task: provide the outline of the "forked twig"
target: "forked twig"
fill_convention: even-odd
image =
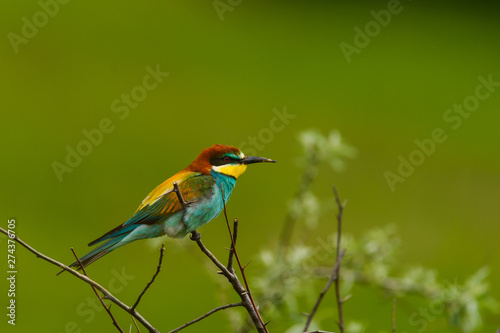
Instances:
[[[227,267],[222,264],[205,246],[201,240],[201,236],[196,230],[191,233],[191,239],[196,242],[203,253],[209,257],[212,261],[221,271],[220,273],[226,277],[240,297],[242,302],[229,304],[218,307],[170,332],[177,332],[195,323],[200,321],[214,313],[225,309],[240,306],[245,307],[256,328],[259,333],[269,333],[260,315],[258,308],[253,300],[244,270],[247,265],[242,266],[236,248],[236,242],[238,226],[238,220],[234,219],[233,233],[229,225],[224,197],[223,189],[221,188],[224,209],[224,213],[231,241],[231,245]],[[22,240],[17,235],[13,237],[18,243],[40,258],[68,272],[91,286],[98,297],[101,303],[112,319],[113,323],[120,332],[124,333],[112,314],[109,307],[104,303],[103,298],[99,295],[98,290],[104,295],[104,297],[117,305],[131,315],[138,332],[140,331],[135,320],[136,319],[147,328],[150,333],[159,333],[159,331],[155,328],[136,311],[136,308],[145,293],[153,283],[160,272],[165,248],[163,243],[160,252],[159,264],[156,271],[151,280],[138,297],[135,303],[130,307],[121,301],[99,284],[88,277],[86,272],[79,258],[76,254],[73,248],[71,248],[75,257],[83,271],[83,274],[51,258],[36,250]],[[244,280],[245,288],[241,283],[235,273],[233,266],[233,256],[236,257],[240,271]],[[177,184],[174,182],[174,189],[183,208],[186,208],[187,203],[184,200]],[[8,232],[0,227],[0,232],[8,236]]]
[[[235,239],[230,227],[227,214],[226,205],[224,197],[224,192],[221,184],[221,190],[222,198],[224,209],[224,214],[228,230],[231,240],[231,248],[237,261],[240,271],[244,281],[245,287],[252,304],[254,310],[258,318],[260,326],[263,326],[264,332],[268,332],[266,325],[264,323],[257,306],[252,296],[245,272],[245,267],[242,265],[237,252]]]
[[[190,239],[195,241],[203,253],[209,257],[212,261],[220,270],[219,274],[224,275],[232,285],[234,290],[238,293],[242,301],[241,303],[246,309],[253,321],[255,326],[259,332],[268,333],[267,329],[261,318],[249,291],[248,285],[244,273],[244,269],[241,265],[239,258],[236,251],[235,243],[235,239],[229,225],[227,215],[223,189],[221,188],[222,200],[223,202],[226,221],[231,239],[231,247],[227,267],[222,264],[206,247],[201,240],[201,234],[195,230],[191,232]],[[232,251],[237,260],[244,279],[247,290],[242,286],[232,267]],[[184,209],[187,204],[183,197],[178,185],[174,182],[173,186],[179,201]],[[237,231],[237,221],[236,219],[234,225]],[[194,323],[204,318],[202,315],[202,318],[193,322]],[[182,325],[177,331],[183,329]]]
[[[309,327],[316,312],[321,302],[328,291],[332,284],[337,278],[337,271],[340,264],[340,261],[336,261],[335,265],[329,280],[322,291],[321,292],[311,312],[308,316],[306,324],[303,331],[306,332]],[[345,253],[345,249],[344,249],[341,254],[341,258],[343,257]]]
[[[337,239],[336,260],[335,265],[329,280],[320,294],[311,312],[308,316],[303,332],[306,332],[309,327],[316,312],[323,298],[328,291],[334,281],[335,283],[336,299],[337,303],[339,319],[338,325],[341,333],[344,333],[344,322],[343,318],[342,305],[343,301],[340,296],[339,284],[340,280],[340,265],[341,261],[344,256],[346,249],[340,250],[341,235],[342,229],[342,224],[343,210],[345,206],[340,200],[336,187],[334,185],[333,190],[338,209],[337,220]]]
[[[268,332],[264,325],[262,325],[252,303],[248,293],[243,286],[236,275],[230,272],[208,249],[201,240],[201,234],[193,230],[191,237],[192,240],[196,242],[201,251],[220,269],[220,274],[224,275],[231,284],[236,292],[240,297],[243,305],[249,314],[256,328],[259,333],[268,333]]]
[[[250,316],[255,327],[259,333],[269,333],[263,321],[252,297],[243,267],[240,260],[235,246],[238,223],[236,218],[234,222],[234,234],[231,230],[227,216],[226,206],[225,204],[223,188],[221,186],[221,191],[224,209],[224,214],[228,228],[229,233],[231,240],[231,247],[227,267],[222,264],[208,249],[201,240],[201,234],[195,230],[196,231],[191,232],[191,240],[195,241],[200,249],[221,271],[217,273],[224,275],[231,284],[241,300],[241,306],[245,307]],[[236,259],[241,273],[244,280],[245,288],[241,283],[236,275],[232,266],[233,260],[233,254]],[[203,316],[193,322],[194,323],[206,317]],[[176,330],[184,328],[182,326]],[[178,332],[174,330],[173,332]]]

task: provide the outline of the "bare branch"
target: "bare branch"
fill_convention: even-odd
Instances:
[[[138,298],[134,304],[131,308],[131,309],[133,312],[138,305],[142,297],[155,280],[155,279],[160,272],[162,264],[163,256],[165,250],[164,243],[163,243],[161,248],[160,251],[159,263],[158,264],[157,269],[150,282],[148,282],[146,286],[139,296],[138,297]]]
[[[336,252],[337,256],[336,261],[338,262],[338,266],[336,268],[335,288],[339,320],[338,324],[341,333],[344,333],[344,324],[342,302],[340,294],[340,263],[342,259],[343,254],[345,250],[341,253],[340,248],[341,244],[342,224],[343,212],[345,204],[341,202],[337,189],[334,185],[333,190],[335,197],[336,203],[338,208],[337,221],[337,245]]]
[[[259,333],[269,333],[265,327],[261,322],[254,308],[251,300],[248,293],[243,286],[236,275],[230,272],[208,249],[201,240],[201,235],[197,232],[193,230],[191,237],[192,240],[196,242],[201,251],[220,269],[220,274],[224,275],[231,284],[236,292],[240,297],[243,305],[249,314],[256,328]]]
[[[183,210],[186,210],[187,203],[184,200],[178,185],[177,182],[173,182],[173,184],[174,190],[177,195],[179,201],[181,205]]]
[[[224,192],[221,184],[221,190],[222,198],[224,209],[224,214],[228,230],[231,240],[232,249],[236,258],[241,274],[243,278],[247,293],[249,297],[254,311],[249,315],[256,314],[257,318],[251,318],[259,331],[259,326],[264,332],[269,333],[264,323],[257,306],[252,296],[251,292],[246,276],[245,271],[245,267],[243,267],[240,260],[237,252],[235,239],[230,227],[227,214],[226,205],[224,197]],[[236,274],[233,275],[238,279],[237,278]],[[258,323],[256,320],[253,319],[258,319]]]
[[[233,244],[231,244],[231,246],[229,254],[228,262],[227,266],[228,270],[234,274],[235,272],[233,267],[234,249]],[[238,230],[238,220],[239,219],[235,218],[233,224],[233,233],[234,245],[236,245]]]
[[[104,302],[97,290],[92,284],[91,287],[98,298],[101,304],[111,318],[114,326],[122,333],[124,333],[124,332],[119,325],[108,307]],[[88,277],[88,275],[82,263],[76,253],[72,246],[71,250],[74,256],[78,262],[83,271],[84,275]]]
[[[159,331],[155,328],[143,317],[135,310],[133,310],[121,301],[99,284],[88,277],[67,266],[36,250],[32,247],[23,241],[15,234],[14,238],[17,242],[31,252],[38,258],[40,258],[68,272],[83,281],[93,286],[103,294],[105,298],[110,300],[139,321],[143,325],[148,329],[150,333],[159,333]],[[10,237],[7,231],[0,227],[0,232]]]
[[[337,274],[338,268],[340,264],[340,261],[336,261],[335,266],[333,270],[329,280],[320,294],[311,312],[308,316],[306,324],[303,331],[306,332],[309,327],[316,312],[319,306],[325,295],[328,291],[332,284],[337,278]],[[345,249],[344,249],[341,254],[341,258],[343,257],[345,253]]]
[[[346,249],[341,250],[340,252],[342,225],[343,210],[346,205],[341,203],[336,187],[334,185],[333,189],[338,210],[337,219],[337,253],[335,265],[329,280],[320,294],[311,312],[308,316],[303,332],[306,332],[309,327],[316,312],[323,298],[328,291],[334,281],[335,283],[335,287],[337,304],[339,317],[339,321],[338,323],[341,333],[344,333],[344,325],[342,309],[342,305],[343,301],[340,297],[339,285],[340,279],[340,265],[341,261],[344,256]]]
[[[133,316],[131,317],[136,328],[138,333],[141,333],[140,329],[134,317]]]
[[[232,268],[232,255],[230,254],[227,267],[222,264],[208,249],[201,240],[201,234],[195,230],[190,235],[191,240],[195,241],[202,252],[221,270],[217,273],[225,276],[241,299],[241,305],[247,310],[254,325],[259,333],[268,333],[268,330],[263,322],[256,305],[251,295],[243,268],[240,261],[235,244],[235,237],[229,225],[225,203],[225,201],[223,198],[224,213],[231,240],[231,249],[237,261],[245,283],[246,289],[243,286]],[[237,220],[235,220],[235,229],[237,232]],[[222,199],[224,196],[223,190],[221,186]]]
[[[224,305],[216,308],[197,318],[173,330],[168,333],[173,333],[178,332],[183,329],[195,323],[200,321],[209,316],[221,310],[225,310],[225,309],[234,307],[243,306],[243,302],[237,303],[236,303]]]
[[[241,302],[222,306],[213,310],[202,316],[172,331],[176,332],[197,322],[205,318],[218,311],[232,307],[241,306],[245,307],[256,328],[259,333],[269,333],[261,317],[257,307],[252,297],[244,270],[246,266],[242,266],[235,246],[238,229],[238,222],[236,218],[233,226],[234,232],[232,232],[228,221],[225,201],[223,198],[224,209],[224,213],[231,240],[230,254],[228,260],[228,267],[224,266],[205,246],[201,240],[201,235],[196,231],[192,232],[190,238],[197,243],[202,252],[209,257],[216,266],[221,270],[220,274],[224,275],[228,281],[232,284],[233,288],[241,298]],[[160,250],[160,254],[159,263],[156,271],[151,280],[146,286],[137,299],[133,306],[128,306],[99,284],[88,277],[79,258],[72,248],[76,259],[83,270],[83,274],[51,258],[36,250],[16,236],[12,237],[21,245],[36,256],[68,272],[83,281],[92,286],[101,303],[109,314],[118,330],[123,333],[123,331],[120,327],[111,313],[110,308],[102,300],[107,299],[114,303],[132,316],[135,326],[140,333],[135,318],[152,333],[160,333],[149,322],[136,311],[136,309],[142,297],[154,281],[160,272],[163,258],[164,244]],[[233,264],[233,256],[236,257],[246,288],[242,285],[234,271]],[[184,200],[176,183],[174,188],[179,200],[184,207],[187,203]],[[10,237],[6,230],[0,228],[0,232]],[[99,295],[98,290],[102,293],[103,297]]]

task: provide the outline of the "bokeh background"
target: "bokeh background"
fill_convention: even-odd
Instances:
[[[387,10],[388,2],[306,1],[220,1],[218,11],[212,1],[176,2],[71,1],[53,8],[45,23],[40,2],[7,0],[0,3],[1,20],[0,67],[2,141],[1,186],[2,227],[6,227],[8,218],[16,218],[18,235],[37,249],[67,264],[72,261],[71,246],[82,256],[87,250],[87,243],[129,218],[144,197],[159,183],[188,164],[204,148],[215,143],[237,145],[280,162],[274,165],[253,166],[241,177],[229,204],[229,215],[241,218],[239,248],[245,260],[252,260],[262,248],[275,244],[290,200],[301,176],[295,160],[302,154],[296,138],[301,131],[314,128],[326,133],[335,128],[359,153],[342,174],[322,167],[314,190],[325,198],[332,197],[331,184],[337,184],[342,197],[350,200],[345,217],[345,231],[358,236],[368,229],[394,223],[402,240],[402,261],[437,269],[441,280],[461,281],[485,265],[491,266],[492,295],[500,297],[500,256],[498,243],[500,206],[499,132],[500,86],[454,130],[443,118],[445,111],[474,93],[480,76],[500,82],[499,8],[494,2],[402,1],[390,21],[348,60],[339,46],[342,42],[355,45],[356,26],[363,30],[374,19],[370,11]],[[2,314],[2,332],[101,332],[114,330],[108,318],[95,303],[91,289],[68,274],[56,277],[57,269],[17,246],[17,324],[13,328]],[[192,250],[194,245],[187,239],[168,242],[163,271],[138,308],[161,331],[168,331],[220,304],[218,288]],[[130,304],[152,276],[158,257],[157,246],[144,241],[128,245],[89,267],[89,274]],[[371,332],[389,332],[391,300],[381,300],[375,292],[360,289],[346,305],[346,316],[364,321]],[[417,148],[413,140],[430,138],[434,128],[442,128],[449,138],[392,192],[383,174],[387,171],[396,173],[400,155],[406,158]],[[113,128],[75,168],[58,178],[52,163],[65,163],[68,145],[74,149],[85,137],[82,131],[95,129],[107,117]],[[142,84],[148,67],[170,74],[127,114],[113,111],[112,103]],[[220,217],[201,229],[205,243],[218,255],[225,257],[228,240],[225,222]],[[217,314],[185,332],[218,332],[229,331],[224,314]],[[280,130],[265,138],[276,110],[296,116]],[[12,45],[12,33],[22,37],[25,18],[32,23],[34,14],[41,26],[18,45]],[[318,234],[334,230],[332,210],[321,217]],[[500,318],[486,317],[484,332],[494,332],[500,325]],[[442,321],[428,327],[428,332],[456,332]],[[402,311],[398,327],[409,332],[416,331]],[[129,318],[115,308],[118,319],[129,323]],[[1,237],[0,246],[6,258],[6,239]],[[249,279],[260,273],[248,266]],[[333,295],[324,301],[333,305]]]

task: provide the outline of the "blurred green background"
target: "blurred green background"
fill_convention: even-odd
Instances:
[[[2,147],[1,198],[3,229],[9,218],[16,218],[18,235],[37,249],[65,263],[72,262],[71,246],[82,256],[87,250],[86,244],[129,218],[150,190],[193,160],[200,150],[215,143],[238,145],[247,142],[245,149],[278,160],[278,164],[253,166],[241,177],[229,204],[229,216],[240,218],[240,255],[248,262],[263,248],[275,244],[290,200],[301,176],[295,160],[301,153],[296,137],[300,131],[315,127],[324,133],[337,128],[349,144],[357,148],[359,157],[348,162],[346,171],[339,174],[322,167],[314,191],[332,199],[331,184],[337,185],[342,197],[350,200],[345,215],[345,231],[357,235],[370,228],[396,223],[402,242],[402,261],[438,269],[441,280],[461,281],[484,265],[490,265],[494,297],[500,297],[500,256],[498,244],[500,207],[499,131],[500,87],[496,88],[456,130],[442,118],[447,110],[475,93],[479,76],[500,82],[499,7],[492,2],[462,3],[422,1],[402,1],[392,19],[347,61],[340,47],[341,42],[355,45],[355,27],[363,28],[374,19],[370,11],[388,10],[388,2],[273,1],[219,1],[231,9],[219,14],[212,1],[176,2],[73,1],[62,5],[45,22],[40,3],[8,0],[0,2],[2,42],[0,46]],[[98,332],[115,330],[98,305],[93,311],[94,296],[89,287],[68,274],[55,277],[57,269],[17,246],[17,326],[8,325],[4,314],[0,328],[15,332]],[[220,305],[218,288],[191,250],[196,246],[187,239],[168,241],[162,273],[137,309],[160,330],[166,332]],[[89,274],[130,305],[153,274],[158,257],[157,246],[144,241],[128,245],[89,267]],[[359,289],[345,306],[346,317],[364,321],[372,332],[389,332],[391,301],[378,299],[373,292]],[[413,140],[430,138],[434,128],[442,128],[448,137],[411,175],[392,192],[384,176],[385,171],[397,172],[399,154],[406,158],[417,148]],[[82,161],[59,179],[53,168],[54,161],[65,164],[67,146],[74,148],[106,117],[113,127]],[[112,110],[112,103],[142,84],[148,67],[170,74],[125,116]],[[205,243],[215,254],[225,258],[228,238],[224,220],[220,217],[201,229]],[[227,331],[224,314],[217,314],[185,332]],[[285,109],[296,118],[267,138],[275,112]],[[317,234],[334,230],[332,210],[322,216]],[[441,321],[429,325],[427,332],[456,332]],[[23,40],[24,18],[33,23],[33,15],[40,26],[37,32],[24,28],[30,37]],[[488,317],[483,332],[492,332],[500,326],[499,318]],[[414,331],[403,310],[398,320],[400,330]],[[114,311],[121,323],[131,320],[115,307]],[[249,265],[249,279],[260,273]],[[6,239],[1,237],[0,245],[6,257]],[[125,272],[129,279],[116,280],[116,274]],[[333,305],[333,295],[324,301]],[[250,143],[255,136],[259,146]]]

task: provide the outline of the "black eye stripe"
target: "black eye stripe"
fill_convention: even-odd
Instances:
[[[226,155],[224,156],[213,158],[210,159],[210,164],[214,166],[218,166],[223,165],[235,163],[241,163],[241,160],[232,158],[232,157]],[[227,161],[225,160],[228,159]]]

